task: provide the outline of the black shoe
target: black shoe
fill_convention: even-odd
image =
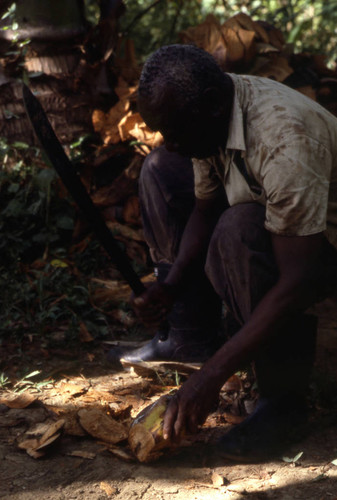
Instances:
[[[114,363],[118,359],[122,359],[129,362],[154,361],[168,361],[191,362],[203,362],[213,355],[219,346],[213,339],[208,341],[202,340],[196,335],[192,335],[196,332],[190,329],[182,330],[183,329],[175,330],[172,327],[168,333],[167,339],[163,341],[159,332],[155,336],[154,338],[143,346],[137,349],[129,351],[117,349],[113,349],[109,351],[107,358],[110,363]]]
[[[216,446],[216,451],[221,457],[240,462],[259,462],[274,458],[279,458],[286,449],[293,443],[303,438],[305,434],[307,423],[307,408],[301,397],[292,403],[285,398],[281,405],[280,400],[276,401],[271,399],[261,398],[254,412],[244,421],[227,432],[219,441]]]

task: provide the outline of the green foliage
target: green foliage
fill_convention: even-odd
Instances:
[[[126,0],[127,11],[121,20],[121,30],[123,35],[134,39],[137,53],[143,60],[151,52],[162,45],[179,41],[179,32],[188,27],[198,24],[210,13],[215,15],[223,22],[240,11],[249,15],[255,20],[266,21],[281,29],[288,42],[294,44],[296,51],[308,51],[326,54],[331,63],[337,58],[337,31],[336,27],[337,15],[337,0],[322,0],[313,2],[308,0],[177,0]]]
[[[4,372],[1,372],[0,375],[0,389],[4,389],[8,386],[10,385],[10,381],[8,377],[6,376]]]
[[[53,380],[41,381],[30,380],[35,377],[41,373],[39,370],[32,371],[34,372],[29,373],[21,378],[20,380],[15,383],[13,387],[13,391],[19,394],[20,394],[26,391],[26,390],[33,389],[36,391],[41,392],[42,387],[52,384]]]
[[[141,1],[133,0],[125,0],[126,10],[120,21],[121,32],[124,37],[133,39],[135,43],[137,55],[141,58],[145,57],[151,52],[160,46],[177,41],[177,36],[179,32],[188,27],[202,22],[207,12],[204,7],[204,3],[200,0],[145,0]]]
[[[82,253],[69,254],[75,215],[74,207],[67,199],[60,196],[58,179],[54,171],[43,162],[37,150],[19,142],[10,145],[2,138],[0,144],[0,161],[2,165],[0,173],[0,250],[1,254],[0,271],[1,302],[0,307],[0,337],[20,337],[24,334],[43,335],[52,332],[55,326],[64,328],[66,336],[69,339],[77,335],[80,324],[83,320],[94,336],[108,333],[104,316],[89,306],[88,280],[99,268],[106,264],[106,257],[99,251],[97,243],[88,243]]]
[[[207,14],[213,13],[222,22],[238,12],[246,13],[256,20],[266,21],[280,28],[289,43],[293,43],[297,51],[319,52],[327,55],[329,62],[337,60],[337,0],[320,0],[313,2],[309,0],[124,0],[126,11],[119,20],[120,30],[123,36],[134,40],[138,57],[142,60],[151,52],[160,46],[179,41],[179,33],[190,26],[194,26],[204,20]],[[9,3],[1,13],[3,22],[2,30],[12,29],[15,33],[19,28],[16,18],[16,3]],[[100,15],[99,0],[84,0],[84,8],[85,16],[90,24],[95,25],[99,20]],[[25,45],[30,41],[24,41],[16,50],[25,50]]]

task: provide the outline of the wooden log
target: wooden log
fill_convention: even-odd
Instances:
[[[128,439],[130,447],[136,458],[141,462],[149,462],[158,458],[165,450],[174,447],[173,443],[169,440],[165,440],[163,436],[163,427],[164,417],[169,401],[172,396],[167,395],[160,398],[154,403],[142,410],[134,420],[130,428]]]

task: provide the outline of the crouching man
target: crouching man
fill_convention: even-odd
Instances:
[[[149,58],[143,69],[139,86],[139,109],[149,128],[162,133],[166,145],[152,152],[145,161],[140,180],[140,191],[145,235],[160,278],[141,297],[134,299],[134,308],[145,324],[154,325],[168,317],[168,331],[158,331],[153,340],[144,347],[125,356],[128,360],[173,359],[188,360],[205,359],[202,368],[185,382],[172,400],[165,415],[165,434],[177,437],[185,426],[194,433],[214,406],[224,381],[247,362],[254,361],[260,396],[256,411],[241,424],[225,434],[219,444],[219,450],[225,456],[240,460],[263,459],[280,453],[291,430],[302,428],[306,418],[306,397],[314,356],[316,318],[305,313],[307,308],[333,292],[336,285],[337,249],[337,119],[309,98],[279,83],[265,78],[224,73],[209,54],[192,46],[172,45],[160,49]],[[237,332],[221,346],[216,344],[222,301],[234,316],[239,326]]]

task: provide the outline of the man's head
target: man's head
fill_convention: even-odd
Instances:
[[[233,99],[233,84],[231,78],[221,70],[211,55],[202,50],[190,45],[172,45],[160,48],[145,63],[140,79],[138,94],[139,110],[148,126],[154,130],[158,130],[163,134],[165,142],[167,148],[188,156],[202,158],[215,154],[220,145],[224,145],[227,137],[228,125]]]

